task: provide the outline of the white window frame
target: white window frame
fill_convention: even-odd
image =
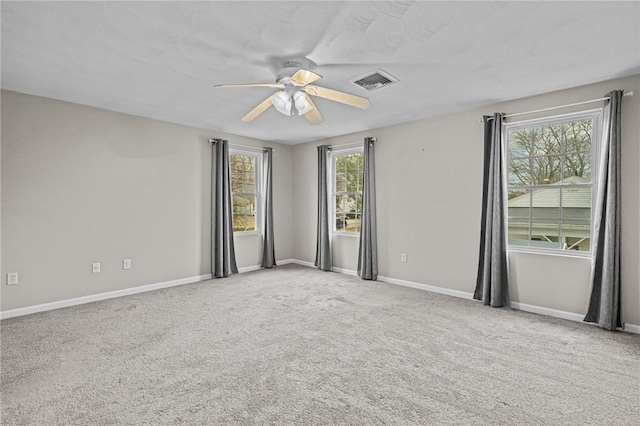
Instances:
[[[336,158],[339,156],[355,153],[362,153],[364,156],[364,147],[355,147],[353,148],[349,148],[337,150],[331,150],[330,153],[329,170],[331,182],[330,183],[331,192],[330,205],[330,209],[331,231],[332,235],[351,237],[360,237],[360,232],[354,232],[338,231],[336,228],[336,221],[335,206],[337,193],[336,184],[336,172],[335,168]],[[360,193],[362,196],[362,189]]]
[[[585,110],[564,114],[506,123],[502,128],[503,151],[505,182],[504,206],[506,220],[507,248],[509,252],[525,252],[558,256],[581,257],[591,257],[593,249],[594,223],[594,218],[599,170],[600,147],[602,136],[602,108]],[[509,190],[523,186],[508,184],[509,162],[509,143],[508,136],[510,131],[530,127],[553,124],[588,118],[593,120],[591,135],[591,181],[592,199],[590,215],[590,251],[566,250],[559,248],[536,247],[515,245],[508,244],[508,196]],[[556,186],[560,189],[560,197],[562,197],[562,189],[574,187],[582,187],[586,185],[565,184]],[[560,216],[559,223],[562,224],[562,198],[560,198]],[[528,185],[530,190],[538,189],[542,185]],[[529,216],[530,222],[532,217],[530,211]],[[561,154],[565,154],[562,149]]]
[[[261,152],[257,152],[230,148],[229,151],[230,163],[232,155],[238,155],[252,157],[255,159],[255,187],[256,203],[255,230],[241,231],[234,231],[233,236],[242,236],[261,235],[262,212],[263,208],[262,201],[262,171],[263,155]],[[254,194],[252,193],[234,193],[236,194]],[[234,192],[232,190],[232,200]],[[232,173],[230,169],[230,176]]]

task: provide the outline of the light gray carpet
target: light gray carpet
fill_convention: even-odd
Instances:
[[[615,425],[638,424],[640,401],[640,336],[601,330],[595,327],[506,309],[493,309],[475,302],[288,264],[277,268],[1,321],[1,359],[2,423],[35,425],[212,424],[482,424]]]

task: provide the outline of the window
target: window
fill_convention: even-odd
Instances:
[[[510,124],[506,126],[508,177],[508,240],[510,248],[525,247],[544,250],[590,252],[592,207],[595,155],[599,131],[600,111],[589,111],[583,113]]]
[[[361,225],[362,199],[363,173],[363,164],[364,156],[361,148],[356,150],[343,151],[332,153],[333,187],[332,199],[333,203],[334,231],[348,233],[359,233]]]
[[[255,153],[251,153],[236,151],[230,151],[231,185],[233,209],[233,228],[234,232],[258,231],[258,208],[260,200],[258,172],[260,155]]]

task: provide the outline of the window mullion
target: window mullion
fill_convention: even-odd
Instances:
[[[562,187],[558,190],[560,191],[559,198],[559,213],[558,234],[558,238],[561,250],[562,249],[564,249],[564,244],[561,242],[564,237],[562,230],[563,216],[563,193],[564,191]]]
[[[564,183],[565,179],[564,162],[565,164],[565,136],[564,138],[565,132],[565,123],[561,123],[560,147],[560,162],[561,182]]]
[[[535,147],[535,141],[534,130],[532,127],[530,130],[530,137],[529,162],[529,168],[530,180],[530,184],[536,184],[535,180],[534,167],[533,158]]]
[[[531,247],[532,235],[532,231],[533,221],[532,223],[533,208],[532,203],[533,205],[533,191],[529,191],[529,205],[528,218],[529,222],[528,229],[528,246]]]
[[[560,126],[560,175],[561,183],[564,184],[565,182],[565,172],[564,168],[565,162],[565,140],[566,124],[564,121]],[[560,249],[564,249],[564,245],[563,240],[564,238],[562,226],[563,220],[563,194],[564,190],[562,186],[559,190],[559,209],[558,236],[558,241]]]

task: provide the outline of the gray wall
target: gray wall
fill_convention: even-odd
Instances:
[[[623,98],[623,179],[622,267],[623,321],[640,325],[640,279],[638,239],[639,230],[640,132],[640,76],[635,76],[513,101],[475,110],[342,136],[294,147],[294,230],[296,235],[294,250],[297,259],[313,262],[315,257],[317,188],[316,146],[320,144],[338,145],[362,140],[366,136],[376,137],[376,172],[378,217],[379,273],[383,276],[473,293],[476,275],[482,189],[483,126],[479,121],[483,114],[519,112],[599,98],[614,89],[635,90],[636,96]],[[567,312],[585,314],[590,290],[590,259],[551,255],[511,252],[510,257],[511,293],[513,301]],[[336,236],[333,240],[334,266],[350,270],[357,269],[357,238]],[[407,263],[400,262],[401,253],[407,253]],[[592,108],[599,107],[600,103],[586,106]],[[553,113],[571,112],[573,108]],[[528,114],[523,120],[536,117]]]
[[[2,189],[2,261],[1,310],[7,310],[88,295],[201,275],[210,274],[211,147],[207,140],[212,137],[227,138],[233,143],[261,147],[267,145],[275,147],[274,164],[275,243],[277,259],[292,258],[292,147],[207,130],[192,128],[14,92],[2,91]],[[238,267],[259,266],[261,253],[261,236],[236,237]],[[7,287],[5,279],[7,272],[18,272],[20,284]],[[123,258],[132,258],[132,270],[122,271]],[[91,274],[92,262],[101,262],[102,273]]]
[[[264,146],[262,141],[207,130],[191,128],[38,97],[2,91],[2,263],[1,310],[5,310],[210,273],[210,137],[223,137],[241,145]],[[476,274],[482,181],[482,114],[523,111],[597,98],[614,89],[635,90],[636,96],[623,100],[623,320],[640,325],[640,212],[640,95],[640,75],[495,105],[490,107],[368,131],[292,147],[269,143],[275,147],[274,195],[277,258],[314,262],[316,238],[316,146],[321,143],[340,144],[360,141],[366,136],[376,137],[380,275],[472,293]],[[512,299],[516,302],[576,313],[585,313],[589,292],[589,259],[525,253],[510,253]],[[356,270],[358,239],[351,237],[335,237],[333,248],[336,267]],[[241,268],[258,265],[261,251],[261,236],[236,237],[237,262]],[[6,272],[20,272],[20,285],[5,286]],[[122,271],[121,262],[124,257],[133,259],[133,270]],[[91,262],[102,262],[102,273],[91,274]],[[399,262],[403,252],[408,254],[407,263]]]

